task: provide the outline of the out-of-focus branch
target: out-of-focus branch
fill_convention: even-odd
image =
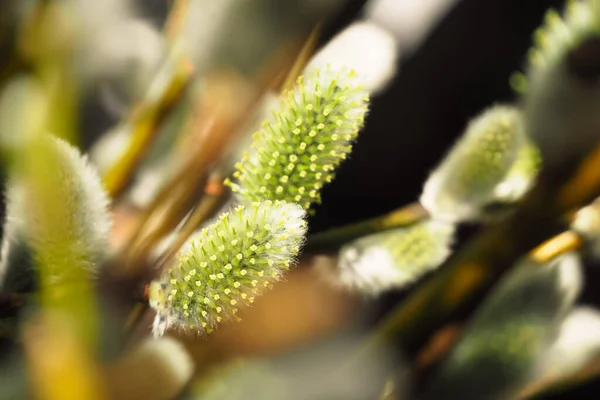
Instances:
[[[172,0],[171,9],[165,23],[164,31],[166,36],[171,39],[175,38],[179,33],[185,21],[189,8],[190,0]]]
[[[21,293],[0,293],[0,318],[12,317],[17,315],[17,311],[26,304],[27,300],[27,294]]]
[[[24,325],[23,340],[33,392],[37,400],[78,400],[82,399],[99,400],[106,398],[100,381],[99,371],[88,349],[74,331],[69,318],[62,318],[60,314],[44,313],[40,320],[32,321]]]
[[[166,86],[163,93],[157,99],[152,96],[144,101],[132,111],[125,123],[132,126],[133,131],[131,142],[122,157],[110,168],[106,172],[103,178],[106,189],[113,197],[118,196],[123,190],[131,178],[136,168],[150,147],[161,123],[168,115],[170,111],[182,95],[190,80],[192,70],[190,64],[180,60],[174,67],[170,62],[163,68],[174,68],[170,81]],[[165,78],[158,75],[157,79]]]

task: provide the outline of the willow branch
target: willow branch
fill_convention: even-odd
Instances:
[[[181,97],[191,77],[191,68],[189,64],[184,62],[177,62],[171,78],[164,91],[158,99],[147,99],[131,112],[126,123],[133,127],[132,138],[127,149],[118,161],[105,172],[103,179],[105,187],[113,198],[120,194],[130,180],[135,170],[149,149],[158,132],[158,128]],[[164,68],[174,68],[169,62]],[[156,79],[163,79],[161,71]]]
[[[175,38],[180,32],[185,22],[189,8],[190,4],[190,0],[173,0],[170,11],[168,15],[165,23],[164,30],[166,36],[171,39]]]
[[[304,249],[304,253],[314,253],[334,251],[346,243],[363,236],[392,229],[410,226],[423,220],[429,216],[426,210],[418,203],[414,203],[407,206],[402,207],[382,216],[352,224],[309,236],[307,243]]]

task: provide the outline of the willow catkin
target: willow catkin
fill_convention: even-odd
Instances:
[[[155,335],[159,335],[170,326],[193,329],[199,331],[209,331],[218,323],[234,316],[241,305],[248,305],[272,283],[279,280],[295,261],[306,232],[305,211],[297,204],[278,201],[266,201],[239,206],[232,211],[221,215],[219,219],[190,240],[180,253],[176,264],[153,283],[150,292],[150,304],[157,312],[154,328]]]
[[[254,136],[251,151],[245,153],[241,161],[236,164],[236,171],[233,176],[233,181],[227,179],[226,183],[246,201],[281,200],[297,203],[308,210],[312,204],[320,202],[320,190],[326,184],[332,181],[337,167],[350,153],[352,145],[364,123],[368,102],[368,94],[358,85],[354,73],[346,71],[336,72],[330,69],[315,70],[307,76],[299,78],[295,87],[284,94],[279,107]]]

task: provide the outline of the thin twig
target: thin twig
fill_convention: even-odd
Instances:
[[[428,212],[418,203],[413,203],[409,205],[402,207],[382,216],[352,224],[309,236],[307,243],[304,249],[304,253],[314,253],[334,251],[346,243],[363,236],[396,228],[411,226],[423,220],[429,216]]]
[[[113,198],[119,195],[130,180],[135,170],[149,149],[159,130],[158,128],[181,97],[191,77],[191,69],[189,64],[182,61],[178,63],[170,81],[162,95],[158,100],[153,99],[143,103],[131,112],[126,123],[133,127],[132,138],[128,147],[119,160],[106,171],[103,177],[105,188]],[[172,68],[169,62],[164,68]]]
[[[185,22],[189,8],[190,0],[173,0],[170,11],[164,26],[164,30],[165,34],[168,38],[172,39],[178,36]]]

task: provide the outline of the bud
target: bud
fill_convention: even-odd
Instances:
[[[330,281],[334,284],[369,295],[376,295],[390,289],[404,287],[438,266],[448,257],[455,229],[453,224],[433,220],[429,220],[407,227],[367,236],[346,245],[341,249],[337,268],[332,271],[323,271]]]
[[[311,73],[306,78],[300,77],[295,88],[285,93],[278,109],[274,111],[272,116],[254,136],[251,152],[245,153],[233,176],[237,183],[225,182],[246,201],[279,200],[298,203],[305,209],[309,209],[311,204],[320,202],[320,191],[323,186],[332,181],[336,167],[348,156],[359,131],[363,125],[367,107],[368,97],[363,89],[355,83],[356,78],[353,72],[334,73],[330,68]]]
[[[420,200],[424,207],[436,218],[454,222],[477,218],[482,207],[495,200],[497,187],[507,176],[517,159],[520,149],[525,145],[526,137],[523,129],[521,112],[516,107],[506,106],[494,106],[483,112],[469,124],[463,136],[454,146],[447,156],[433,172],[425,184]]]
[[[267,201],[239,207],[230,212],[221,215],[216,222],[204,229],[189,241],[180,252],[176,265],[152,283],[149,296],[150,304],[157,312],[154,327],[154,335],[159,336],[170,326],[175,325],[180,327],[210,332],[216,324],[234,316],[240,306],[251,304],[262,291],[280,278],[293,265],[306,231],[305,212],[299,205],[278,201]]]
[[[36,140],[53,163],[51,167],[57,169],[46,176],[31,176],[32,171],[27,172],[19,170],[9,181],[7,191],[7,219],[4,229],[5,235],[2,246],[2,264],[0,268],[0,278],[4,279],[3,286],[15,290],[31,281],[32,277],[21,276],[32,273],[21,265],[5,265],[12,260],[23,260],[17,253],[23,252],[23,244],[37,255],[45,254],[45,266],[53,280],[69,272],[65,268],[83,268],[88,272],[95,272],[98,264],[109,249],[109,233],[111,226],[111,218],[108,210],[109,200],[97,172],[84,156],[75,148],[63,140],[49,135],[40,135]],[[60,212],[50,207],[64,207]],[[65,217],[58,218],[57,214]]]

